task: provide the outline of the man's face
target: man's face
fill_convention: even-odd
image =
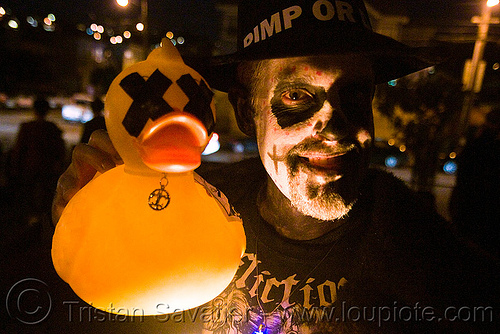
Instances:
[[[350,209],[358,197],[360,184],[368,166],[371,143],[373,136],[373,121],[371,103],[374,86],[374,77],[369,60],[359,55],[336,55],[265,60],[260,63],[259,70],[254,74],[253,87],[250,98],[252,107],[255,113],[254,118],[260,156],[269,175],[279,189],[291,202],[294,207],[304,214],[322,220],[332,220],[344,216]]]

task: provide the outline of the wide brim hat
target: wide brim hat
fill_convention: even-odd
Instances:
[[[205,65],[202,72],[213,88],[226,92],[234,83],[239,62],[278,58],[318,55],[357,53],[365,54],[372,61],[376,83],[386,82],[442,62],[446,57],[440,49],[432,48],[412,48],[393,39],[374,32],[371,27],[363,0],[240,0],[238,6],[237,53],[213,57]]]

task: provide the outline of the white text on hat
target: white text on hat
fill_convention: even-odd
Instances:
[[[244,40],[244,47],[248,46],[253,42],[259,42],[262,38],[262,40],[266,39],[266,32],[268,36],[272,36],[275,30],[277,34],[282,31],[280,16],[280,11],[271,16],[271,23],[266,19],[260,23],[260,35],[259,32],[259,26],[255,26],[252,32],[247,35]],[[301,6],[292,6],[283,10],[282,13],[284,29],[288,29],[292,27],[292,20],[300,16],[302,12]]]
[[[258,25],[253,28],[253,31],[247,34],[243,41],[243,47],[245,48],[254,43],[256,43],[282,31],[282,19],[284,30],[292,28],[292,20],[298,18],[302,13],[302,8],[297,5],[286,8],[280,13],[279,11],[272,15],[271,14],[270,23],[266,18]],[[330,0],[317,0],[313,5],[311,9],[314,16],[317,20],[324,21],[332,20],[336,14],[338,21],[348,21],[355,23],[356,21],[353,14],[354,10],[351,4],[347,2],[339,0],[335,1],[335,7]]]

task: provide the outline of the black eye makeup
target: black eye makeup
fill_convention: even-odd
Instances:
[[[361,105],[367,102],[367,101],[371,101],[371,93],[372,89],[370,84],[360,83],[353,83],[348,85],[344,86],[339,90],[339,94],[342,100],[341,102],[347,106],[351,105],[354,106]]]
[[[271,108],[272,112],[276,118],[278,123],[281,128],[286,128],[305,121],[312,117],[315,113],[321,109],[326,99],[326,93],[324,88],[310,85],[305,83],[289,82],[285,82],[277,85],[275,89],[273,97],[271,100]]]
[[[350,120],[356,124],[363,124],[362,122],[366,119],[366,115],[372,113],[371,105],[372,89],[372,85],[369,83],[360,82],[358,83],[354,83],[344,86],[339,90],[340,106],[345,115],[349,115]]]

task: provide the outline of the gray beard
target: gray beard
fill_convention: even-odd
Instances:
[[[305,215],[324,221],[330,221],[338,219],[347,215],[355,203],[346,203],[342,196],[335,192],[327,186],[323,186],[313,187],[300,182],[295,182],[294,177],[290,176],[289,180],[291,193],[290,197],[291,204],[299,211]]]

